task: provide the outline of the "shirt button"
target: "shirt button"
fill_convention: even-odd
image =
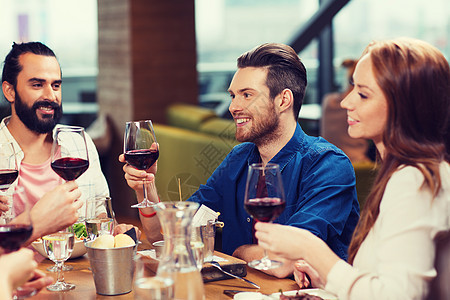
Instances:
[[[251,220],[250,218],[249,218],[247,218],[247,222],[249,222],[250,224]]]

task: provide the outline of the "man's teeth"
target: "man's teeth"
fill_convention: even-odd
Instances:
[[[350,117],[348,117],[348,120],[354,122],[356,122],[356,120]]]
[[[248,118],[239,118],[241,119],[236,119],[236,123],[239,124],[244,123],[250,121],[250,119]]]
[[[51,111],[54,109],[52,107],[44,106],[46,107],[42,106],[38,108],[41,110],[47,111]]]

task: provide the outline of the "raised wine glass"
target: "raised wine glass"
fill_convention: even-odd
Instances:
[[[127,163],[139,170],[147,170],[155,163],[159,156],[159,147],[157,143],[151,120],[144,120],[140,121],[127,122],[124,135],[124,155]],[[142,202],[131,206],[134,208],[141,208],[154,206],[152,205],[156,204],[148,200],[145,180],[144,179],[143,188],[144,198]]]
[[[74,289],[75,285],[64,281],[63,271],[63,267],[64,263],[70,256],[73,250],[74,244],[74,233],[72,228],[68,227],[67,229],[59,231],[55,233],[42,237],[43,242],[45,251],[49,259],[56,263],[57,271],[57,281],[53,284],[46,287],[50,291],[66,291]]]
[[[8,253],[19,250],[22,245],[29,239],[32,234],[33,228],[30,214],[31,206],[27,199],[25,191],[23,187],[17,186],[9,189],[2,194],[2,197],[8,197],[10,202],[10,208],[8,212],[8,217],[3,217],[0,227],[0,252]],[[26,288],[18,287],[13,294],[13,299],[21,299],[33,296],[38,291],[33,288]]]
[[[269,163],[265,166],[261,163],[257,163],[249,166],[249,170],[246,185],[244,204],[245,209],[256,221],[265,222],[271,222],[277,218],[283,211],[286,205],[281,175],[278,164]],[[268,258],[266,250],[264,250],[264,257],[259,260],[255,260],[248,263],[250,267],[260,270],[267,270],[280,267],[282,262],[271,260]]]
[[[7,143],[0,143],[0,197],[10,198],[10,193],[8,194],[7,192],[11,185],[17,178],[19,173],[18,170],[18,165],[15,150],[13,144],[9,142]],[[7,199],[9,207],[8,211],[0,213],[0,224],[7,223],[12,219],[11,208],[12,203],[12,199]]]
[[[53,137],[53,143],[51,155],[51,168],[61,177],[68,182],[76,179],[84,173],[89,168],[89,159],[84,129],[82,127],[74,126],[62,126],[57,128]]]
[[[89,158],[86,141],[84,128],[77,126],[60,126],[55,131],[53,138],[53,142],[51,156],[51,167],[60,177],[66,181],[70,181],[75,180],[83,174],[89,168]],[[54,272],[58,272],[56,264],[52,267],[47,268],[48,271]],[[63,265],[63,271],[69,271],[73,269],[73,266]],[[80,219],[79,222],[84,222],[84,219]]]
[[[0,214],[0,224],[5,224],[12,220],[13,217],[12,212],[12,204],[11,193],[7,193],[9,188],[17,178],[19,175],[19,171],[16,154],[13,143],[0,143],[0,197],[3,197],[7,199],[9,208],[8,210]]]
[[[31,207],[27,200],[25,192],[23,187],[16,186],[14,189],[12,188],[5,192],[10,201],[19,201],[24,204],[20,205],[20,208],[16,209],[14,205],[11,205],[10,212],[12,218],[4,218],[3,222],[0,226],[0,248],[6,253],[8,253],[19,250],[22,244],[26,242],[31,236],[33,229],[30,213]]]

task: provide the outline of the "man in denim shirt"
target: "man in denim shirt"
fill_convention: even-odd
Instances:
[[[253,163],[276,163],[280,166],[286,197],[286,208],[274,222],[308,229],[321,238],[344,260],[347,256],[347,248],[359,217],[359,207],[356,196],[354,170],[349,160],[343,152],[322,138],[307,136],[296,121],[304,96],[307,81],[305,68],[298,56],[291,47],[281,44],[264,44],[238,57],[238,68],[228,90],[232,100],[229,109],[235,121],[236,127],[236,139],[243,143],[236,146],[214,172],[205,185],[201,185],[198,191],[193,194],[189,200],[201,203],[221,213],[220,218],[225,224],[223,231],[223,251],[247,261],[259,259],[263,256],[263,250],[253,242],[251,218],[244,208],[244,198],[246,181],[249,165]],[[282,267],[263,272],[279,277],[286,277],[293,272],[293,263],[285,261]],[[126,165],[126,178],[130,186],[138,191],[140,172]],[[154,218],[141,217],[144,227],[153,232],[147,235],[153,236],[158,226]],[[148,180],[153,180],[154,170],[150,169],[151,174],[146,175]],[[269,253],[270,258],[281,259],[274,257]]]

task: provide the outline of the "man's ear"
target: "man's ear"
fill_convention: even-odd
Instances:
[[[279,94],[279,100],[278,105],[280,112],[283,112],[290,109],[293,109],[294,98],[293,94],[291,90],[286,88]]]
[[[13,103],[14,103],[15,99],[15,91],[13,85],[6,81],[3,81],[2,86],[2,90],[5,97],[8,102]]]

